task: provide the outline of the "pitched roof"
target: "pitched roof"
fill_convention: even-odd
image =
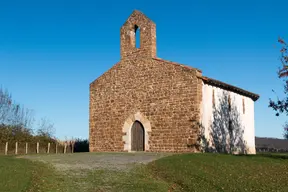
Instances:
[[[260,96],[259,95],[248,91],[238,87],[222,82],[218,80],[207,77],[201,75],[202,72],[201,70],[196,68],[192,67],[186,65],[171,61],[162,59],[160,58],[151,58],[154,60],[165,62],[170,64],[178,66],[184,68],[188,70],[194,71],[196,70],[200,75],[197,75],[198,78],[202,79],[203,82],[207,84],[221,88],[225,90],[231,91],[250,98],[254,101],[258,100]],[[115,65],[103,74],[101,76],[108,72],[108,71],[113,70],[111,69],[117,65],[115,64]],[[90,85],[92,85],[99,77],[93,81]]]
[[[204,83],[219,87],[220,88],[240,94],[244,96],[246,96],[250,98],[254,101],[258,100],[260,96],[259,95],[248,91],[232,85],[210,78],[206,77],[202,76],[204,77],[201,77]]]
[[[260,96],[259,95],[248,91],[232,85],[207,77],[203,76],[199,76],[197,77],[202,79],[204,83],[212,85],[223,89],[237,93],[241,95],[246,96],[250,98],[254,101],[258,100]],[[172,64],[177,65],[189,70],[196,70],[201,73],[202,73],[202,71],[196,68],[195,68],[185,65],[179,63],[166,60],[158,58],[153,58],[154,60],[166,62],[170,64]]]
[[[155,25],[155,23],[143,13],[142,12],[138,10],[134,10],[132,13],[124,23],[122,26],[123,28],[126,24],[127,25],[130,23],[134,23],[136,21],[143,20],[148,23]]]

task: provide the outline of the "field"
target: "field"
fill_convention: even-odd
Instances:
[[[39,191],[48,192],[60,191],[67,192],[79,191],[83,192],[108,191],[126,192],[133,191],[166,191],[230,191],[288,191],[288,155],[282,154],[274,155],[266,154],[262,154],[254,156],[239,156],[212,154],[179,154],[175,155],[167,154],[145,153],[76,153],[72,154],[33,155],[13,157],[0,156],[0,192]]]

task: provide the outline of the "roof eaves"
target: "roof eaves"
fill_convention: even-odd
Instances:
[[[222,82],[218,80],[202,76],[203,77],[201,77],[204,82],[205,83],[219,87],[225,89],[229,91],[232,91],[240,94],[251,98],[254,101],[258,100],[260,96],[259,95],[248,91],[238,87]]]

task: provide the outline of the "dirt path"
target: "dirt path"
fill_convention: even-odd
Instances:
[[[172,154],[156,153],[76,153],[72,154],[52,154],[24,155],[16,157],[18,158],[26,158],[35,161],[41,161],[54,166],[58,170],[52,174],[54,179],[57,178],[57,182],[51,191],[56,191],[54,187],[63,192],[76,192],[80,191],[84,192],[101,191],[109,192],[115,191],[119,192],[140,191],[156,191],[163,192],[168,190],[169,186],[165,181],[154,179],[146,167],[141,165]]]
[[[69,171],[77,169],[86,170],[84,169],[91,170],[100,169],[119,170],[123,171],[128,170],[134,166],[132,165],[141,164],[145,164],[165,156],[171,155],[172,154],[156,153],[76,153],[72,154],[54,154],[36,155],[32,155],[20,156],[20,158],[27,158],[33,160],[37,160],[51,164],[55,166],[58,170],[65,171]]]

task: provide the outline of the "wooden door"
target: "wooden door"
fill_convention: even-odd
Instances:
[[[132,144],[131,149],[133,151],[144,151],[144,140],[145,142],[144,138],[145,134],[144,136],[144,129],[142,125],[139,121],[135,121],[132,126],[131,133],[131,146]]]

